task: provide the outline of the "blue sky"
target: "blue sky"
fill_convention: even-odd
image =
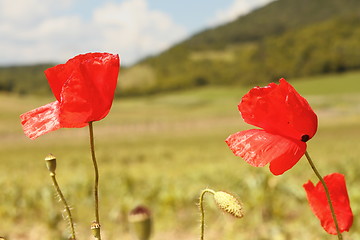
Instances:
[[[64,62],[75,55],[86,52],[103,51],[120,54],[123,64],[129,65],[146,56],[159,53],[174,44],[206,28],[216,26],[233,20],[238,16],[247,13],[257,7],[267,4],[273,0],[101,0],[0,0],[0,65],[19,64],[29,64],[45,62]]]

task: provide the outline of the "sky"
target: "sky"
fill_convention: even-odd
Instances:
[[[116,53],[120,55],[122,64],[130,65],[147,56],[157,54],[164,50],[202,30],[232,21],[238,17],[274,0],[60,0],[0,0],[0,65],[27,64],[45,63],[49,62],[62,63],[79,54],[90,52],[105,52]]]

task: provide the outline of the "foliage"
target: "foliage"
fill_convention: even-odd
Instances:
[[[359,51],[350,51],[358,48],[360,19],[357,13],[360,8],[360,2],[355,0],[348,0],[344,1],[332,0],[301,1],[297,0],[279,0],[225,25],[204,31],[164,52],[158,56],[144,60],[141,64],[146,65],[155,73],[156,84],[148,88],[149,91],[162,91],[166,89],[177,89],[212,84],[225,84],[234,83],[251,84],[270,81],[281,76],[306,76],[329,72],[343,71],[360,67],[359,58]]]
[[[349,17],[339,18],[322,23],[318,25],[308,27],[294,32],[290,32],[278,37],[269,38],[264,41],[258,50],[257,55],[257,60],[263,67],[265,72],[269,73],[273,76],[283,75],[288,77],[299,76],[306,76],[316,74],[334,72],[340,72],[360,68],[360,47],[357,40],[360,39],[360,17],[353,16]]]
[[[38,65],[24,66],[20,66],[0,67],[0,91],[20,93],[22,95],[31,93],[32,94],[41,94],[41,95],[50,93],[50,88],[45,84],[46,80],[45,76],[42,72],[53,65],[49,64],[40,64]]]
[[[262,8],[258,9],[247,15],[241,17],[230,23],[214,28],[206,30],[196,35],[183,43],[189,48],[196,50],[207,50],[213,48],[218,48],[223,49],[224,45],[231,45],[246,42],[250,42],[260,40],[267,37],[279,35],[289,31],[300,29],[308,26],[313,25],[338,17],[351,15],[355,14],[359,11],[360,5],[359,1],[355,0],[277,0]]]
[[[174,48],[154,59],[149,59],[146,63],[154,69],[159,86],[171,86],[175,88],[187,87],[211,84],[241,84],[252,85],[263,82],[268,82],[281,77],[297,77],[324,73],[345,71],[360,68],[360,51],[358,43],[360,36],[360,17],[354,16],[333,19],[322,23],[291,31],[278,36],[268,37],[260,41],[243,43],[228,46],[220,50],[215,50],[190,51],[185,49],[181,50],[182,45]],[[175,53],[180,51],[182,56]],[[184,57],[186,52],[190,52]]]

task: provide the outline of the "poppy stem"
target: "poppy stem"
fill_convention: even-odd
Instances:
[[[306,150],[305,155],[312,169],[322,184],[324,188],[328,203],[331,211],[332,217],[333,218],[337,233],[338,239],[341,240],[343,239],[342,235],[340,231],[338,223],[334,209],[330,196],[330,194],[327,186],[324,180],[315,166],[310,156]]]
[[[70,225],[71,231],[71,239],[75,240],[76,238],[75,234],[75,230],[73,220],[71,213],[70,208],[59,186],[56,179],[55,174],[56,173],[51,173],[50,175],[54,186],[57,193],[62,203],[64,204],[66,213],[67,213],[67,217]]]
[[[204,240],[204,235],[205,221],[204,212],[203,201],[205,193],[212,193],[214,196],[215,192],[213,190],[209,189],[204,189],[206,190],[203,190],[200,196],[199,203],[199,205],[201,213],[201,231],[200,240]]]
[[[96,158],[95,153],[95,149],[93,129],[93,122],[89,122],[89,127],[90,145],[92,158],[94,169],[95,178],[94,183],[94,196],[95,212],[95,216],[96,222],[99,226],[99,234],[97,234],[96,238],[100,240],[101,240],[100,229],[99,210],[99,198],[98,194],[99,178],[99,173]]]

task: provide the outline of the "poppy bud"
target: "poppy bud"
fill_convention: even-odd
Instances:
[[[46,165],[49,171],[50,171],[50,175],[54,176],[55,175],[56,165],[56,157],[54,155],[50,154],[45,157],[45,159]]]
[[[91,230],[93,234],[94,238],[99,239],[100,237],[100,224],[95,221],[93,221],[91,225]]]
[[[228,193],[222,191],[218,191],[214,193],[214,198],[215,202],[220,209],[232,215],[237,218],[242,218],[244,214],[243,215],[242,207],[242,203],[236,198],[232,195]]]
[[[143,206],[139,206],[130,211],[128,218],[130,223],[131,223],[133,230],[135,234],[139,240],[146,240],[150,239],[151,231],[151,224],[152,226],[151,219],[151,214],[150,210]]]

